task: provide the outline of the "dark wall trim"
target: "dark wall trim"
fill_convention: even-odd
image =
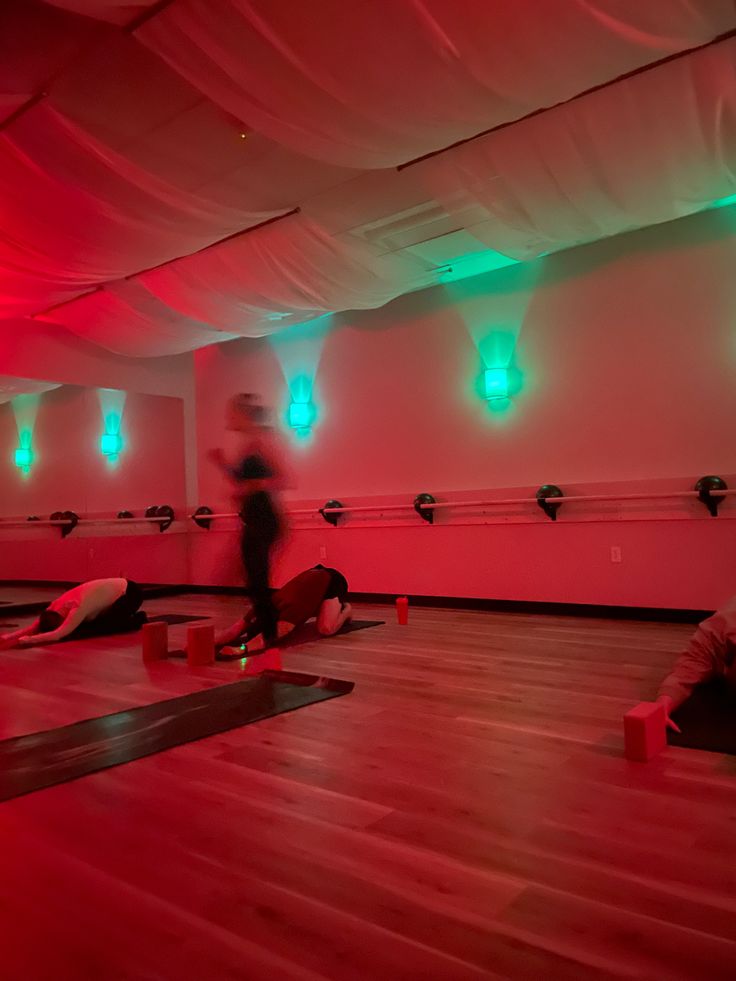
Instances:
[[[501,600],[482,598],[472,598],[421,596],[410,596],[410,605],[427,607],[536,615],[569,616],[592,618],[637,620],[642,621],[698,623],[714,612],[699,610],[566,603],[556,602]],[[351,593],[350,598],[358,602],[395,603],[395,595],[376,593]]]
[[[679,609],[532,601],[501,600],[486,598],[474,598],[410,595],[409,600],[411,605],[424,607],[544,615],[682,623],[698,623],[712,614],[712,610]],[[221,586],[182,586],[177,589],[187,593],[247,596],[247,592],[243,587]],[[395,604],[396,595],[387,593],[351,592],[350,599],[358,602],[385,604]]]

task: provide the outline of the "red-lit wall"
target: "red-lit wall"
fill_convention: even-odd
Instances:
[[[223,443],[222,410],[228,394],[254,390],[276,407],[283,422],[295,378],[310,377],[318,416],[311,439],[291,441],[298,486],[291,501],[321,504],[331,497],[354,503],[408,501],[420,490],[442,497],[527,496],[545,481],[575,492],[688,489],[704,473],[720,473],[736,488],[733,434],[736,359],[733,209],[724,209],[400,299],[379,311],[341,315],[271,340],[232,342],[185,357],[138,360],[117,357],[41,324],[19,323],[17,332],[0,331],[0,372],[89,386],[102,386],[183,399],[188,505],[230,506],[220,479],[206,460],[206,449]],[[277,570],[276,581],[322,558],[341,567],[358,590],[592,603],[709,608],[736,591],[736,502],[730,500],[715,520],[696,502],[588,508],[567,505],[553,524],[533,504],[503,511],[445,513],[434,528],[407,514],[348,519],[337,529],[307,517],[294,527]],[[179,530],[127,539],[78,531],[63,543],[54,534],[23,543],[3,532],[0,578],[77,578],[120,571],[153,582],[237,583],[237,529],[205,532],[186,524]],[[476,391],[484,353],[489,362],[505,349],[522,381],[507,412],[491,413]],[[130,495],[116,492],[106,503],[130,507]],[[621,548],[622,562],[611,562],[611,546]],[[70,507],[71,488],[58,507]]]
[[[223,401],[233,391],[256,391],[284,415],[289,403],[288,384],[301,374],[313,377],[318,418],[311,438],[291,444],[299,486],[292,498],[322,503],[333,496],[347,503],[408,499],[421,490],[440,496],[463,491],[524,494],[549,481],[574,491],[690,488],[705,473],[736,474],[732,421],[736,411],[734,311],[736,304],[734,217],[726,210],[706,214],[403,298],[380,311],[342,315],[291,337],[234,342],[195,355],[200,502],[226,505],[221,482],[204,458],[204,449],[221,441]],[[361,590],[580,602],[708,608],[736,592],[736,506],[725,504],[719,519],[710,518],[700,504],[688,502],[675,506],[564,510],[554,525],[533,507],[475,526],[458,520],[431,529],[414,518],[393,528],[384,520],[294,531],[281,565],[281,576],[319,560],[321,546]],[[492,413],[475,391],[484,352],[490,360],[509,343],[522,384],[507,412]],[[233,534],[211,532],[193,537],[192,566],[197,581],[233,581]],[[621,546],[623,562],[611,563],[610,547]]]

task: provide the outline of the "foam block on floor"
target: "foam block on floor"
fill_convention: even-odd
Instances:
[[[168,649],[168,625],[164,622],[160,622],[145,623],[142,627],[142,655],[145,662],[160,660],[167,657]]]
[[[187,640],[186,647],[188,663],[193,666],[205,665],[213,663],[215,659],[215,629],[213,624],[190,626],[187,631]]]
[[[666,718],[663,704],[655,702],[642,702],[627,712],[624,717],[625,754],[627,759],[639,762],[647,762],[659,753],[667,745]]]

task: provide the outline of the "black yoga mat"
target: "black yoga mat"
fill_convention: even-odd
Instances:
[[[65,639],[72,640],[79,638],[112,636],[121,633],[128,633],[140,630],[144,622],[163,622],[169,625],[176,625],[190,623],[210,619],[209,615],[201,615],[191,614],[187,615],[173,613],[175,614],[159,614],[140,619],[137,615],[131,618],[130,623],[111,630],[105,630],[103,625],[94,620],[84,623]]]
[[[142,623],[132,618],[130,624],[113,630],[106,630],[98,625],[94,620],[83,624],[70,635],[55,643],[66,643],[86,639],[102,639],[120,634],[125,634],[135,632],[141,629]],[[170,625],[186,624],[210,619],[209,615],[162,614],[149,617],[143,622],[164,622]],[[0,624],[0,632],[17,628],[17,624],[7,623],[9,624]]]
[[[287,647],[315,640],[325,640],[337,636],[385,624],[385,621],[373,620],[364,620],[350,619],[336,634],[328,635],[323,635],[319,633],[313,621],[298,627],[283,639],[279,646]]]
[[[46,731],[0,741],[0,801],[8,800],[216,734],[351,692],[355,683],[294,672],[269,671],[257,677]]]
[[[683,731],[679,734],[668,729],[668,741],[670,745],[736,755],[736,692],[723,680],[718,679],[697,686],[689,698],[672,715],[672,719]]]
[[[385,624],[385,621],[362,620],[351,620],[340,629],[336,634],[328,635],[323,635],[318,632],[313,622],[298,627],[291,633],[274,645],[280,649],[298,646],[304,643],[329,639],[344,634]],[[240,653],[231,655],[225,655],[218,651],[216,655],[216,661],[230,661],[241,660],[244,655]],[[172,658],[186,658],[186,650],[173,650],[167,655]],[[251,656],[257,656],[259,652]]]
[[[144,618],[135,614],[126,625],[117,625],[113,628],[108,628],[101,622],[94,620],[84,623],[69,635],[58,642],[62,643],[91,638],[102,639],[120,634],[125,634],[139,631],[145,622],[164,622],[170,625],[184,624],[209,619],[207,615],[162,614]]]

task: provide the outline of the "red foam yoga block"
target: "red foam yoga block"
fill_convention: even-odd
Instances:
[[[627,759],[639,762],[647,762],[659,753],[667,745],[666,724],[666,719],[664,707],[661,703],[653,702],[643,702],[628,711],[624,716],[625,754]]]
[[[397,615],[399,624],[404,625],[408,624],[408,608],[409,606],[408,597],[399,597],[396,601]]]
[[[190,665],[203,665],[213,663],[215,656],[215,649],[214,645],[215,631],[213,624],[190,626],[187,632],[187,660]]]
[[[162,659],[167,657],[168,651],[168,625],[166,622],[156,621],[158,622],[145,623],[142,628],[142,655],[144,661],[153,661]]]

